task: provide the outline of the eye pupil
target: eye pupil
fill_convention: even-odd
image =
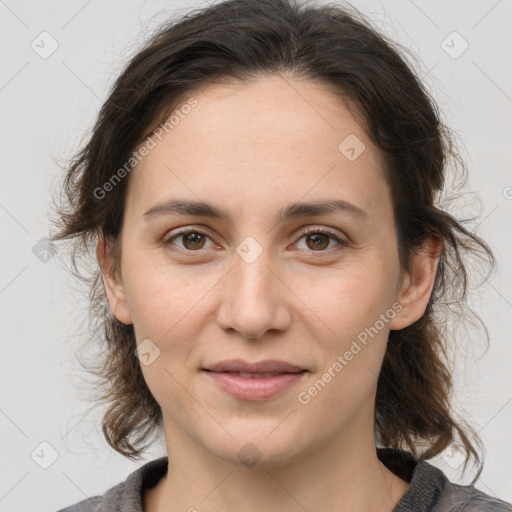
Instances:
[[[328,238],[329,240],[329,236],[325,234],[319,233],[316,234],[308,235],[308,239],[313,241],[313,248],[317,248],[323,249],[329,245]],[[323,241],[324,243],[322,245],[322,238],[323,236]],[[327,244],[325,244],[325,240],[327,240]]]
[[[201,242],[202,242],[204,246],[204,236],[201,234],[196,232],[193,232],[183,235],[184,240],[184,244],[187,248],[192,249],[197,249],[202,247]],[[194,247],[187,247],[187,243],[191,242],[193,246]],[[197,244],[201,245],[199,246],[201,247],[197,247]]]

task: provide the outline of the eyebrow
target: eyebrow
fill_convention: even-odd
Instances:
[[[341,213],[350,215],[363,220],[369,220],[369,214],[364,210],[354,204],[344,200],[336,199],[328,199],[315,202],[294,203],[279,211],[276,218],[277,223],[294,218],[316,216],[335,213]],[[173,214],[207,217],[220,220],[226,222],[230,221],[230,214],[224,207],[205,202],[198,201],[180,200],[170,199],[152,207],[144,213],[143,218],[148,219]]]

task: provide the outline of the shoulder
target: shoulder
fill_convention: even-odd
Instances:
[[[378,448],[379,459],[396,474],[409,483],[408,488],[392,512],[512,512],[512,505],[504,501],[489,495],[471,485],[460,485],[451,482],[439,468],[423,459],[416,459],[408,452],[386,448]]]
[[[56,512],[99,512],[103,510],[101,507],[101,503],[103,500],[103,496],[97,496],[88,498],[58,511]]]
[[[143,494],[146,489],[152,487],[166,474],[168,460],[166,456],[146,463],[133,472],[122,482],[109,489],[102,495],[96,495],[80,501],[56,512],[117,512],[120,510],[128,512],[143,512]]]
[[[512,505],[502,500],[493,497],[476,488],[474,485],[462,485],[453,483],[447,478],[443,472],[425,461],[420,463],[422,474],[429,473],[434,476],[437,482],[437,489],[433,496],[431,512],[512,512]]]
[[[451,498],[453,510],[460,510],[460,512],[512,512],[512,504],[491,496],[477,489],[473,486],[464,486],[453,484],[449,484],[450,492],[446,494],[448,498]]]
[[[118,506],[126,500],[124,498],[132,497],[131,501],[133,502],[134,508],[125,509],[130,512],[140,512],[136,505],[138,497],[140,493],[137,489],[129,485],[130,478],[140,471],[140,469],[133,473],[124,481],[107,490],[103,495],[97,495],[87,498],[56,512],[116,512],[122,509]],[[135,501],[133,498],[135,495]]]

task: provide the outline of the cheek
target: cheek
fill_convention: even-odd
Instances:
[[[309,305],[315,310],[325,326],[325,335],[317,339],[321,345],[322,359],[322,372],[330,371],[325,380],[336,382],[331,388],[338,388],[345,395],[348,389],[355,397],[366,388],[371,388],[376,381],[385,351],[389,332],[389,326],[397,311],[393,304],[394,275],[396,270],[386,264],[385,261],[374,258],[371,263],[367,261],[359,265],[351,265],[349,270],[342,272],[320,286],[321,293],[315,293]],[[331,378],[333,373],[338,378]]]
[[[137,343],[146,343],[150,339],[150,346],[154,354],[159,354],[151,365],[142,366],[143,373],[151,391],[154,385],[156,394],[160,388],[172,394],[176,383],[171,376],[175,377],[181,382],[188,372],[187,362],[197,345],[201,329],[205,321],[205,308],[208,290],[212,288],[215,282],[215,273],[210,272],[209,275],[193,276],[191,272],[180,271],[166,262],[162,263],[162,258],[140,253],[137,258],[126,259],[126,279],[130,311],[132,316]]]
[[[358,416],[358,410],[362,407],[368,407],[372,404],[379,374],[387,343],[390,322],[396,311],[390,307],[390,295],[383,284],[370,286],[368,281],[370,276],[366,273],[359,276],[352,275],[350,279],[342,279],[324,289],[324,307],[317,306],[322,319],[329,328],[325,336],[316,337],[321,363],[315,376],[308,384],[311,387],[299,389],[303,394],[301,404],[309,400],[311,412],[316,411],[320,414],[327,410],[337,410],[340,414],[334,417],[326,416],[326,422],[337,428],[338,423]]]
[[[313,292],[308,295],[308,303],[337,335],[345,339],[355,336],[362,330],[373,325],[379,318],[393,304],[394,276],[394,269],[381,263],[367,260],[355,265],[347,266],[347,269],[334,274],[313,288]]]
[[[145,257],[143,252],[136,258],[132,258],[126,262],[125,282],[126,282],[128,306],[136,329],[141,335],[160,339],[167,334],[172,337],[174,331],[179,330],[181,324],[186,324],[189,316],[200,299],[197,283],[193,284],[187,279],[187,274],[163,262],[150,254]]]

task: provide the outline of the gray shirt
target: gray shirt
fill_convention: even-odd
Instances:
[[[392,471],[411,484],[392,512],[512,512],[512,505],[483,493],[472,485],[465,486],[451,483],[442,471],[424,460],[415,460],[410,453],[384,448],[377,448],[378,458]],[[154,486],[167,472],[168,457],[163,457],[147,463],[129,475],[126,480],[108,490],[103,494],[86,499],[57,512],[143,512],[143,496],[145,490]]]

